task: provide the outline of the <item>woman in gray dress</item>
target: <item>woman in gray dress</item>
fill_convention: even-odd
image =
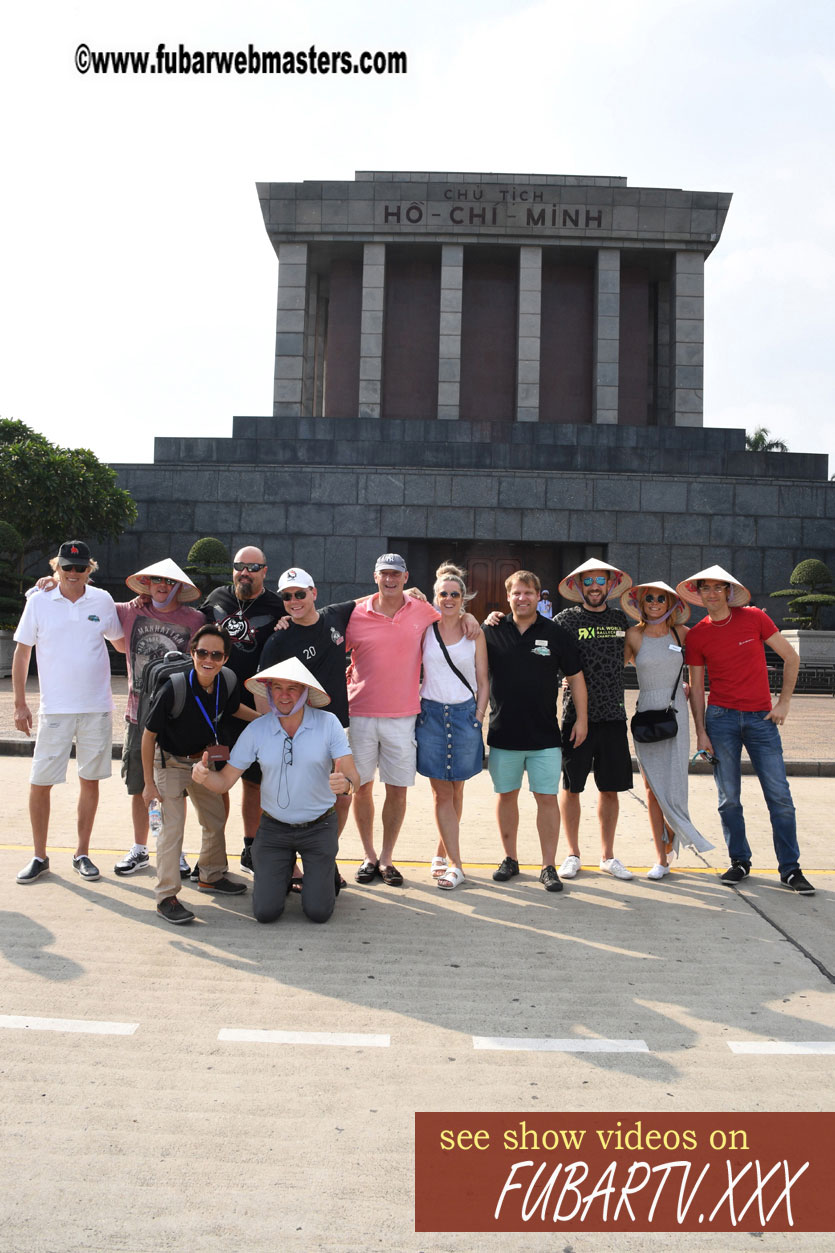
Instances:
[[[665,709],[669,705],[675,682],[674,706],[677,714],[678,734],[673,738],[652,743],[633,742],[646,789],[649,817],[657,858],[647,877],[658,881],[670,872],[669,859],[684,847],[691,847],[703,853],[713,847],[693,825],[688,808],[689,720],[683,670],[684,644],[688,630],[684,623],[689,615],[689,608],[669,585],[659,580],[635,585],[621,596],[623,610],[638,622],[626,635],[625,662],[635,664],[639,686],[638,710]]]

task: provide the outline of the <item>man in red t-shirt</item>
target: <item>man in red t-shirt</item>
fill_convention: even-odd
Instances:
[[[748,605],[750,592],[720,566],[712,566],[679,583],[677,592],[686,602],[707,609],[707,617],[689,630],[685,656],[690,670],[691,704],[697,735],[697,750],[715,757],[715,776],[719,799],[719,812],[732,866],[720,877],[725,884],[737,885],[751,870],[751,851],[747,840],[741,798],[741,751],[746,748],[768,806],[782,885],[802,894],[813,895],[814,889],[800,870],[795,811],[787,779],[778,728],[787,718],[800,660],[767,613]],[[784,660],[781,696],[772,707],[764,648],[765,643]],[[704,714],[705,666],[710,674],[709,705]]]

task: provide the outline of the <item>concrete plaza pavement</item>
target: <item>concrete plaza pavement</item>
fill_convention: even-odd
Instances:
[[[591,788],[581,824],[584,871],[558,896],[538,885],[533,800],[522,792],[521,876],[501,886],[490,879],[500,854],[487,775],[467,783],[463,835],[467,882],[451,894],[437,890],[427,870],[436,837],[428,783],[420,779],[411,794],[397,859],[407,878],[403,890],[352,883],[361,848],[351,821],[343,837],[341,863],[349,883],[328,926],[307,923],[294,896],[278,924],[262,928],[251,917],[249,895],[223,900],[183,888],[199,919],[187,928],[172,928],[154,913],[152,870],[116,879],[112,865],[130,843],[128,803],[118,773],[103,784],[92,849],[103,878],[88,885],[73,874],[75,765],[66,786],[54,789],[48,877],[24,888],[13,877],[31,855],[27,814],[28,759],[0,757],[6,820],[0,855],[3,1016],[53,1021],[54,1030],[0,1029],[4,1179],[0,1249],[39,1253],[105,1249],[144,1253],[170,1245],[213,1253],[238,1243],[252,1250],[455,1250],[822,1249],[827,1236],[793,1234],[591,1234],[576,1230],[518,1234],[413,1233],[414,1111],[572,1112],[599,1111],[812,1111],[833,1109],[832,1055],[738,1055],[728,1042],[835,1042],[832,820],[835,779],[793,778],[804,869],[819,891],[814,898],[800,898],[779,886],[765,807],[754,779],[743,780],[756,871],[740,892],[720,885],[716,872],[726,866],[711,777],[691,778],[691,815],[717,849],[703,859],[688,853],[670,877],[654,884],[641,875],[653,859],[640,783],[623,796],[616,853],[640,876],[622,883],[600,873]],[[473,1037],[645,1042],[642,1052],[557,1052],[477,1050]],[[221,1037],[227,1031],[323,1033],[313,1042],[279,1042]],[[66,1030],[66,1020],[135,1026],[130,1035],[90,1034]],[[242,837],[235,793],[227,841],[233,875]],[[193,858],[200,834],[190,814],[185,846]]]

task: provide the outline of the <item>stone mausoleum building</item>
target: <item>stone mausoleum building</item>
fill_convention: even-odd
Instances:
[[[714,561],[726,566],[780,619],[786,602],[764,602],[805,555],[835,562],[835,485],[828,484],[825,455],[745,452],[743,430],[703,428],[704,267],[720,236],[732,197],[724,193],[631,187],[619,177],[360,171],[354,180],[259,184],[265,228],[279,260],[273,415],[234,418],[230,438],[157,438],[154,465],[119,465],[120,483],[131,490],[140,509],[136,527],[102,556],[109,579],[167,554],[182,562],[195,539],[214,534],[233,550],[248,541],[265,548],[273,576],[292,564],[312,571],[323,603],[369,591],[376,555],[394,549],[406,555],[412,579],[428,591],[438,561],[452,557],[469,570],[477,615],[505,604],[503,581],[513,569],[532,567],[555,596],[559,577],[588,556],[600,556],[643,579],[660,577],[672,582]]]

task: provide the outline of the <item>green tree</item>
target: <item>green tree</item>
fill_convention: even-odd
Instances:
[[[226,547],[219,539],[206,537],[195,542],[189,552],[184,570],[206,596],[217,587],[230,582],[231,558]]]
[[[746,450],[750,451],[781,452],[789,452],[788,446],[782,440],[770,438],[770,431],[762,426],[757,426],[752,433],[746,433]]]
[[[23,608],[23,602],[18,571],[23,542],[21,535],[12,525],[4,521],[0,521],[0,629],[11,629],[16,625]]]
[[[830,570],[821,560],[809,558],[802,561],[795,567],[790,577],[791,588],[770,593],[774,598],[791,598],[788,607],[791,616],[786,617],[784,621],[792,623],[799,629],[822,630],[821,614],[825,607],[835,605],[835,588]]]
[[[115,539],[136,520],[137,510],[129,492],[117,487],[115,471],[98,460],[91,450],[64,448],[54,444],[22,422],[11,419],[0,419],[0,518],[12,519],[22,538],[22,550],[19,565],[21,573],[31,553],[33,561],[44,551],[69,538]]]

